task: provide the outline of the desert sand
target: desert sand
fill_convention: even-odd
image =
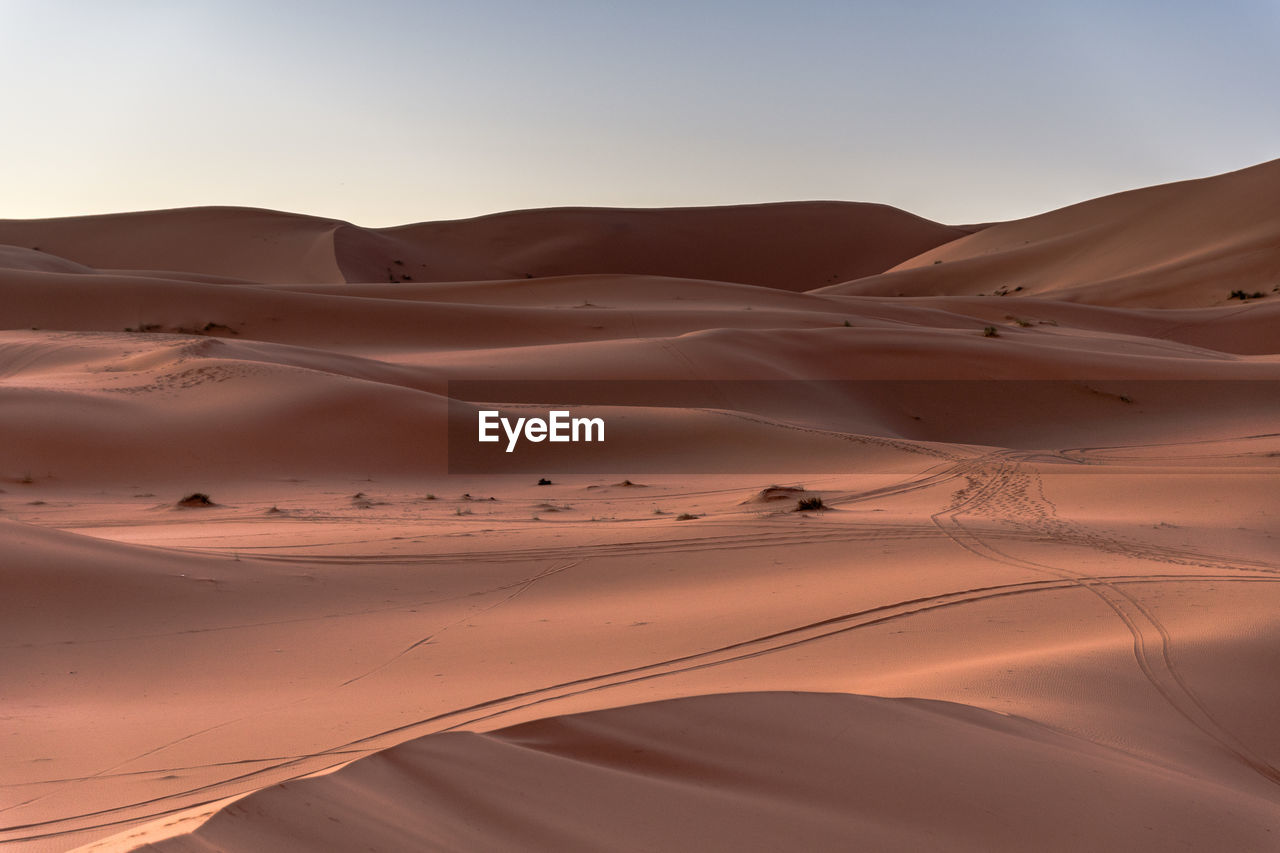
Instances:
[[[1218,177],[1138,190],[1011,222],[947,227],[883,205],[821,202],[696,209],[527,211],[383,229],[269,210],[204,208],[0,223],[0,848],[13,851],[594,850],[1154,851],[1280,849],[1280,206],[1280,160]],[[705,398],[661,394],[584,406],[630,437],[485,473],[457,471],[449,423],[490,403],[528,408],[538,400],[454,400],[449,384],[467,380],[631,381],[646,389],[712,388]]]

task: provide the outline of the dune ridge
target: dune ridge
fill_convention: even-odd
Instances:
[[[1013,222],[952,228],[879,205],[811,202],[701,209],[527,211],[382,229],[268,210],[209,208],[0,223],[0,674],[6,704],[0,743],[0,845],[7,850],[656,849],[1270,850],[1280,835],[1279,699],[1280,507],[1280,250],[1271,162],[1228,175],[1120,194]],[[591,389],[578,413],[606,417],[611,440],[557,455],[547,443],[493,469],[461,467],[479,407],[544,414],[570,381]]]
[[[1277,295],[1280,282],[1277,248],[1280,244],[1280,218],[1273,201],[1280,189],[1280,159],[1223,175],[1135,190],[1085,202],[1029,218],[997,224],[904,261],[881,276],[835,285],[826,292],[869,295],[935,295],[980,294],[1016,297],[1036,296],[1098,305],[1185,308],[1229,304],[1233,292]]]
[[[697,697],[541,720],[486,734],[438,734],[391,748],[329,775],[277,785],[236,802],[189,835],[142,844],[136,850],[197,852],[269,848],[282,833],[309,850],[392,849],[512,850],[648,850],[696,845],[705,850],[841,849],[918,850],[944,842],[952,850],[1028,849],[1069,851],[1099,847],[1214,846],[1260,850],[1272,840],[1268,829],[1277,819],[1277,804],[1183,770],[1157,765],[1017,719],[950,703],[825,694],[756,693]],[[574,820],[547,820],[568,813]]]
[[[0,220],[0,244],[41,252],[70,264],[104,270],[183,272],[265,283],[406,282],[506,279],[604,272],[720,280],[798,290],[881,272],[921,252],[965,234],[973,229],[945,226],[884,205],[843,202],[790,202],[726,207],[646,209],[567,208],[511,212],[470,219],[371,229],[335,220],[252,208],[207,207],[28,221]]]

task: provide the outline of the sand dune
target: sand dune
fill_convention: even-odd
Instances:
[[[100,270],[149,270],[206,274],[258,281],[294,280],[343,281],[332,250],[332,233],[341,223],[304,216],[243,208],[195,208],[44,220],[7,220],[0,222],[0,243],[29,248]]]
[[[835,286],[827,292],[874,295],[931,295],[980,294],[1016,297],[1035,296],[1101,305],[1183,308],[1230,304],[1231,292],[1278,294],[1277,246],[1280,242],[1280,215],[1273,200],[1280,194],[1280,164],[1277,160],[1225,175],[1131,191],[1079,204],[1038,216],[997,225],[920,254],[881,276]]]
[[[968,233],[968,229],[941,225],[884,205],[833,202],[807,202],[713,208],[631,210],[574,208],[512,212],[468,220],[423,223],[388,229],[367,229],[334,220],[245,208],[211,207],[32,221],[0,220],[0,243],[49,254],[54,268],[63,260],[100,270],[169,271],[211,275],[258,282],[405,282],[504,279],[606,272],[721,280],[800,290],[881,272],[923,251]]]
[[[394,747],[327,776],[278,785],[237,802],[190,835],[139,848],[161,851],[275,850],[282,835],[310,850],[401,849],[512,850],[654,850],[696,846],[703,850],[843,849],[921,850],[943,843],[952,850],[1031,849],[1041,850],[1219,848],[1264,849],[1280,809],[1275,803],[1181,768],[1163,766],[1022,720],[951,703],[841,695],[761,693],[701,697],[542,720],[487,734],[438,734]]]
[[[17,851],[382,849],[1271,850],[1280,834],[1279,622],[1280,300],[1274,163],[1215,178],[1136,191],[985,229],[945,227],[884,206],[821,202],[705,209],[530,211],[385,229],[263,210],[208,208],[0,224],[0,677],[6,706],[0,738],[0,846]],[[567,404],[610,425],[603,444],[529,444],[516,456],[473,441],[480,407],[522,417]]]
[[[458,222],[426,223],[387,230],[383,233],[414,245],[445,245],[497,263],[501,278],[607,272],[709,279],[801,290],[884,271],[899,262],[968,233],[968,229],[941,225],[887,206],[838,202],[806,202],[712,208],[625,210],[577,208],[514,212]]]

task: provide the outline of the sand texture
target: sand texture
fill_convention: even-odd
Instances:
[[[1128,192],[1013,222],[952,228],[880,205],[822,202],[697,209],[527,211],[382,229],[259,209],[205,208],[0,224],[0,849],[19,851],[774,851],[1280,850],[1280,208],[1280,160],[1219,177]],[[588,404],[620,437],[565,453],[541,446],[503,473],[459,473],[449,428],[490,402],[524,411],[555,400],[450,398],[452,382],[570,379],[634,397]]]

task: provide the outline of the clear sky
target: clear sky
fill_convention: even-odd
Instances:
[[[1280,157],[1280,0],[1075,0],[1071,2],[856,0],[417,0],[0,0],[0,71],[4,79],[0,137],[0,219],[214,204],[259,206],[335,217],[370,226],[560,205],[677,206],[820,198],[883,202],[954,223],[1019,217],[1117,190],[1222,172]]]

